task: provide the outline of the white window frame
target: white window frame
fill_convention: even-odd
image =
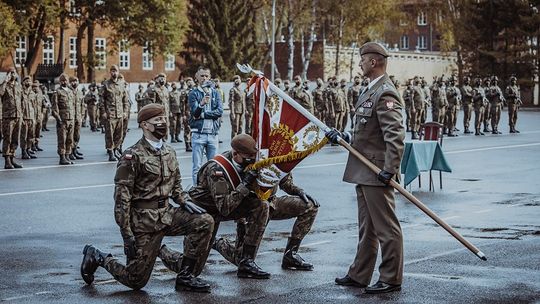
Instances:
[[[105,69],[106,67],[107,62],[106,45],[106,39],[104,38],[95,38],[95,45],[94,43],[95,54],[96,60],[97,60],[95,68],[101,70]]]
[[[427,41],[426,36],[422,35],[419,35],[417,38],[417,49],[422,50],[428,49],[427,48]]]
[[[400,49],[409,49],[409,37],[406,35],[402,35],[400,38]]]
[[[119,69],[124,70],[129,70],[130,68],[130,49],[129,49],[127,40],[121,40],[119,44]]]
[[[417,20],[417,24],[421,26],[423,26],[427,25],[427,18],[426,14],[422,11],[418,14]]]
[[[167,54],[165,57],[165,65],[164,69],[167,71],[174,71],[175,67],[175,59],[176,59],[174,55],[172,54]]]
[[[19,67],[26,61],[27,57],[27,37],[25,36],[17,36],[16,39],[15,60],[16,66]]]
[[[142,59],[142,69],[145,70],[153,70],[153,57],[150,50],[150,44],[149,42],[145,42],[145,45],[143,46]]]
[[[400,19],[399,21],[399,25],[402,26],[406,26],[408,25],[408,21],[405,19]]]
[[[54,36],[48,36],[46,40],[43,44],[42,59],[42,63],[45,64],[54,64],[54,47],[55,45]]]
[[[77,38],[75,37],[69,37],[68,43],[69,51],[69,68],[77,68]]]

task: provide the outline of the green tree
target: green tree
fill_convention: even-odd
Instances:
[[[13,50],[16,38],[20,30],[19,26],[15,22],[14,17],[15,15],[13,9],[8,5],[3,2],[0,2],[0,58],[4,58]]]
[[[257,8],[254,1],[233,0],[229,1],[197,0],[191,0],[188,15],[191,26],[185,44],[185,49],[182,54],[187,64],[187,74],[193,74],[199,65],[204,65],[211,69],[212,73],[224,79],[229,79],[237,73],[236,62],[248,62],[258,66],[263,57],[263,49],[258,45],[256,29],[257,19]]]

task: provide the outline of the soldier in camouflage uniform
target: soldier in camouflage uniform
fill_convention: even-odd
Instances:
[[[143,288],[150,278],[156,258],[159,257],[167,267],[178,273],[176,280],[176,289],[200,292],[209,292],[210,285],[197,277],[197,269],[201,269],[206,260],[203,256],[208,247],[214,225],[212,217],[207,214],[201,214],[206,211],[190,202],[182,189],[179,166],[174,149],[166,144],[163,139],[167,131],[165,111],[163,105],[151,104],[142,108],[139,112],[137,120],[143,130],[143,137],[134,145],[126,150],[117,165],[114,196],[115,202],[115,219],[120,228],[127,260],[125,266],[110,254],[105,253],[91,245],[85,245],[83,252],[84,256],[81,266],[81,274],[85,282],[89,284],[93,283],[95,270],[100,266],[106,269],[120,283],[137,290]],[[185,235],[183,255],[173,257],[168,254],[168,248],[161,244],[163,237]],[[169,203],[169,197],[180,207],[175,207]]]
[[[231,132],[231,139],[235,136],[242,133],[243,129],[243,120],[245,113],[245,95],[243,91],[240,87],[241,81],[241,77],[236,74],[233,78],[233,86],[229,92],[229,108],[230,112]]]
[[[422,116],[420,118],[420,124],[422,125],[426,122],[427,118],[427,108],[432,105],[431,104],[431,92],[426,80],[422,78],[421,83],[421,88],[424,94],[425,100],[424,98],[424,103],[422,112]]]
[[[345,125],[344,127],[344,122],[346,122],[347,110],[346,92],[345,90],[346,82],[341,80],[341,86],[338,82],[336,78],[334,81],[335,100],[334,98],[334,109],[336,117],[336,129],[341,130],[339,131],[344,131]]]
[[[448,102],[446,96],[446,89],[444,84],[443,77],[440,77],[437,82],[433,84],[431,88],[432,108],[432,119],[434,122],[438,122],[444,125],[445,121],[446,110],[448,105]]]
[[[485,93],[485,97],[486,97],[488,101],[486,105],[485,106],[483,119],[483,123],[484,127],[483,128],[483,132],[489,132],[493,131],[489,128],[489,124],[491,119],[491,104],[489,101],[491,84],[490,77],[485,77],[483,85],[483,89]]]
[[[59,156],[59,164],[62,165],[74,164],[69,159],[73,145],[73,134],[75,110],[75,98],[74,93],[68,85],[68,76],[65,74],[61,74],[59,78],[60,85],[53,95],[52,102],[52,116],[56,119],[57,135],[57,152]]]
[[[272,190],[272,194],[269,199],[270,206],[269,215],[269,220],[282,220],[296,218],[289,238],[287,243],[281,265],[283,269],[300,270],[313,270],[313,265],[304,261],[297,253],[303,239],[311,229],[318,211],[319,204],[308,194],[302,189],[294,184],[293,179],[290,173],[277,185]],[[214,243],[213,248],[219,252],[225,259],[234,264],[238,265],[244,236],[239,234],[246,231],[246,224],[243,220],[238,222],[236,242],[231,241],[225,238],[220,238]],[[276,194],[279,188],[289,195],[277,197]]]
[[[461,102],[461,95],[460,91],[455,82],[456,80],[453,75],[449,80],[449,85],[447,88],[446,92],[448,104],[448,107],[446,111],[446,120],[445,118],[446,123],[445,128],[449,137],[459,136],[454,132],[456,128],[456,119]]]
[[[295,85],[290,91],[291,92],[290,96],[298,103],[303,107],[309,112],[313,114],[314,112],[312,99],[310,98],[309,91],[306,90],[301,78],[298,74],[297,76],[294,77]]]
[[[473,111],[473,90],[470,84],[470,77],[465,77],[463,86],[461,87],[461,91],[464,117],[463,120],[464,130],[464,134],[471,134],[472,132],[469,128],[472,115]]]
[[[493,75],[492,80],[492,84],[487,94],[486,94],[489,101],[491,105],[491,120],[492,134],[503,134],[498,130],[498,126],[500,119],[503,103],[505,103],[505,99],[503,93],[501,89],[498,85],[498,77]]]
[[[413,84],[413,80],[411,79],[412,80],[408,80],[407,85],[402,94],[402,98],[404,102],[405,106],[405,110],[406,118],[405,122],[406,128],[406,132],[408,132],[412,130],[411,126],[412,122],[412,115],[411,111],[413,107],[413,101],[414,93]]]
[[[43,106],[42,111],[43,111],[42,130],[43,131],[51,131],[47,128],[47,124],[49,120],[51,113],[52,109],[51,108],[52,106],[50,101],[50,97],[48,89],[45,85],[41,85],[41,91],[42,91],[45,98],[46,102]]]
[[[200,168],[198,176],[197,185],[190,189],[189,194],[195,204],[207,210],[209,214],[213,216],[215,222],[212,240],[214,240],[218,230],[220,222],[224,221],[246,219],[248,223],[240,250],[241,254],[239,259],[237,276],[244,278],[268,279],[270,274],[261,270],[254,261],[256,256],[257,248],[261,241],[267,224],[269,208],[268,202],[260,200],[254,192],[256,185],[257,171],[245,171],[246,167],[254,162],[257,152],[255,140],[247,134],[239,134],[231,140],[232,150],[217,155]],[[209,254],[210,247],[205,255]]]
[[[290,83],[289,79],[286,79],[283,83],[283,90],[286,94],[290,95],[290,89],[291,91]]]
[[[336,91],[334,88],[334,77],[331,77],[327,79],[327,84],[325,90],[326,111],[326,115],[325,120],[327,126],[331,127],[335,127],[336,125],[336,118],[335,105],[337,96]]]
[[[247,84],[249,84],[250,79],[246,79],[246,87],[244,91],[245,99],[245,127],[246,131],[245,132],[246,134],[250,134],[252,133],[252,129],[254,110],[255,106],[253,93],[249,94],[248,95],[249,88]],[[288,91],[285,92],[290,95]]]
[[[92,83],[89,87],[89,91],[87,93],[84,98],[84,102],[87,106],[90,127],[92,132],[97,132],[98,130],[98,114],[97,107],[99,99],[99,96],[96,84]]]
[[[510,133],[521,133],[514,127],[516,126],[519,107],[523,104],[520,97],[520,89],[517,84],[517,78],[514,76],[510,76],[510,83],[505,90],[505,94],[508,107]]]
[[[327,109],[327,105],[323,85],[324,84],[322,79],[318,78],[317,81],[317,86],[312,92],[314,108],[315,115],[319,120],[324,121],[325,119]]]
[[[34,108],[35,100],[36,96],[31,87],[32,83],[32,80],[30,76],[24,76],[22,84],[23,85],[21,102],[23,114],[20,135],[20,145],[22,153],[22,159],[38,158],[31,149],[34,136],[35,115]]]
[[[143,88],[144,88],[142,84],[139,84],[137,93],[135,95],[135,101],[137,105],[137,112],[139,112],[141,108],[145,106],[146,104],[146,100],[144,96],[144,92]]]
[[[46,101],[44,96],[40,88],[40,84],[38,80],[35,80],[32,85],[32,89],[36,96],[34,106],[35,117],[34,134],[34,139],[32,145],[32,151],[44,151],[39,145],[41,135],[43,115],[42,107],[45,105]]]
[[[188,101],[188,96],[190,92],[195,86],[193,79],[189,77],[185,79],[186,88],[181,90],[181,102],[182,112],[184,113],[183,120],[184,140],[186,148],[186,152],[192,152],[191,135],[191,130],[189,124],[190,116],[191,114]]]
[[[489,103],[486,97],[485,91],[481,84],[481,78],[476,78],[473,89],[473,97],[475,116],[475,135],[485,135],[481,130],[481,125],[484,120],[484,116],[485,106]]]
[[[354,81],[353,85],[349,88],[347,96],[348,104],[349,108],[349,112],[351,124],[351,129],[352,129],[354,125],[355,109],[355,104],[363,88],[361,83],[361,79],[358,75],[354,77]]]
[[[22,106],[21,102],[22,96],[22,89],[20,85],[17,81],[17,76],[14,68],[10,68],[4,80],[0,85],[0,95],[2,106],[2,134],[3,138],[2,145],[2,153],[5,160],[5,169],[23,168],[22,166],[14,161],[14,156],[19,143],[19,139],[22,116]]]
[[[123,140],[123,125],[124,119],[128,116],[128,112],[130,108],[129,98],[128,98],[124,83],[119,77],[118,67],[115,65],[110,66],[110,72],[111,78],[105,81],[101,89],[100,100],[100,112],[101,116],[105,121],[105,147],[109,156],[108,161],[116,161],[121,154],[120,147]]]
[[[182,122],[181,99],[181,94],[178,89],[177,84],[173,82],[171,85],[171,91],[169,94],[169,99],[170,119],[169,117],[170,125],[171,143],[177,143],[183,141],[179,138],[182,128]]]
[[[80,131],[81,131],[84,107],[84,101],[83,103],[84,95],[78,90],[79,81],[77,77],[69,77],[70,84],[75,98],[75,103],[74,110],[75,114],[74,117],[73,140],[73,145],[71,151],[72,152],[69,156],[70,160],[80,159],[84,159],[83,154],[78,151],[78,147],[80,139]]]
[[[421,117],[423,116],[423,112],[425,103],[425,99],[424,90],[422,90],[420,80],[418,76],[415,76],[413,80],[413,95],[412,100],[413,102],[411,110],[412,120],[411,125],[412,139],[418,139],[421,126]]]
[[[282,82],[281,78],[275,78],[274,83],[277,87],[283,90]]]

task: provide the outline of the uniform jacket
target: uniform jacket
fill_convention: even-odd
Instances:
[[[68,86],[64,87],[60,86],[53,95],[52,104],[52,113],[53,117],[57,120],[73,120],[75,116],[75,97],[73,92]]]
[[[516,85],[508,85],[505,91],[506,98],[509,104],[510,103],[521,103],[520,92],[520,90],[518,86]]]
[[[2,115],[3,118],[22,118],[22,106],[21,102],[22,96],[22,89],[19,83],[15,81],[9,83],[4,81],[0,86],[0,92]]]
[[[136,144],[126,149],[118,163],[115,178],[115,188],[114,195],[115,205],[114,212],[116,221],[119,226],[124,237],[131,236],[133,232],[154,232],[162,229],[171,223],[172,217],[170,210],[172,206],[166,203],[163,208],[155,209],[140,209],[133,206],[138,202],[157,202],[161,200],[168,201],[169,197],[179,204],[184,203],[185,195],[182,188],[179,166],[174,149],[165,143],[159,151],[155,150],[145,138],[141,138]]]
[[[351,145],[379,168],[394,174],[398,179],[400,173],[399,169],[404,147],[405,132],[402,122],[402,112],[403,104],[396,89],[386,73],[385,75],[360,97],[355,106],[355,123],[351,141]],[[350,153],[348,159],[343,179],[346,182],[363,185],[384,186],[377,178],[377,173],[373,172],[359,160]]]
[[[101,100],[100,107],[101,113],[105,113],[109,119],[121,119],[128,113],[130,109],[130,105],[128,95],[127,97],[124,81],[119,80],[115,81],[109,79],[104,82],[100,94]]]
[[[231,112],[231,113],[238,114],[243,114],[245,110],[245,100],[244,102],[245,97],[244,93],[239,87],[235,86],[234,86],[230,89],[229,94],[229,108]]]
[[[321,87],[316,87],[312,92],[314,107],[317,111],[322,112],[327,111],[327,106],[324,89]]]
[[[75,99],[75,105],[74,110],[75,108],[75,114],[74,119],[77,121],[82,121],[84,113],[84,107],[85,103],[83,101],[84,97],[82,93],[77,89],[73,89],[73,91]]]
[[[34,120],[35,118],[35,112],[34,107],[36,96],[31,87],[27,87],[29,88],[23,88],[22,95],[22,101],[23,119],[28,120]]]
[[[182,113],[182,111],[180,101],[181,94],[178,90],[174,90],[169,93],[169,105],[170,113],[173,114],[178,114]]]
[[[461,87],[461,91],[462,99],[464,104],[470,104],[472,103],[473,95],[473,90],[471,86],[469,85],[464,85]]]

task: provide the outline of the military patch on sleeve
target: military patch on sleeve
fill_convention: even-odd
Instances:
[[[221,171],[215,171],[213,174],[214,177],[223,177],[224,175],[225,174]]]
[[[134,155],[126,153],[124,156],[124,159],[129,160],[130,160],[134,157],[132,156]]]
[[[394,101],[392,100],[387,100],[386,103],[387,110],[388,108],[389,110],[394,108]]]

